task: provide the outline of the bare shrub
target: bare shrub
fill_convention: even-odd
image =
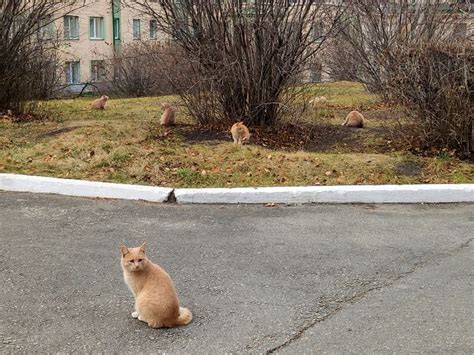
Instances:
[[[456,149],[464,155],[470,155],[474,150],[473,132],[474,110],[471,104],[474,100],[473,88],[474,76],[474,47],[470,41],[447,44],[426,44],[410,48],[402,48],[395,52],[397,60],[398,69],[391,74],[387,87],[392,97],[396,97],[398,102],[402,103],[415,118],[419,126],[419,134],[427,146],[434,147]]]
[[[388,92],[385,87],[391,72],[397,69],[398,62],[397,55],[401,49],[413,48],[424,43],[445,43],[451,40],[454,35],[453,31],[459,23],[463,23],[465,15],[462,11],[462,6],[448,4],[443,0],[428,0],[422,1],[400,0],[389,1],[367,0],[354,0],[349,2],[347,16],[337,36],[329,46],[327,65],[332,76],[339,79],[355,81],[365,84],[370,91],[377,93],[389,101]]]
[[[192,75],[173,77],[172,82],[191,113],[199,123],[217,125],[243,119],[247,124],[260,125],[274,124],[288,108],[287,104],[298,91],[288,88],[294,84],[294,80],[321,49],[326,38],[335,28],[341,13],[341,7],[328,5],[316,0],[301,0],[297,2],[283,0],[247,2],[239,0],[216,1],[212,0],[158,0],[159,11],[149,1],[131,0],[130,4],[137,5],[145,12],[157,19],[160,30],[172,37],[174,41],[183,51]],[[325,31],[314,38],[312,24],[321,20],[325,25]]]
[[[467,40],[466,24],[471,20],[466,2],[448,2],[441,0],[416,1],[398,0],[389,2],[373,0],[355,0],[350,2],[347,17],[338,35],[330,45],[328,64],[331,72],[336,78],[361,82],[371,91],[377,93],[386,101],[404,105],[419,127],[418,136],[425,144],[434,147],[451,147],[468,155],[472,150],[472,110],[470,100],[472,100],[472,41]]]
[[[169,79],[178,68],[175,63],[178,59],[178,54],[171,46],[158,43],[137,42],[124,46],[120,55],[116,56],[114,60],[114,76],[112,86],[119,95],[139,97],[144,96],[164,95],[174,93],[173,87]]]
[[[66,5],[56,1],[41,0],[29,1],[5,0],[0,2],[0,110],[20,113],[27,109],[26,104],[31,100],[49,97],[58,83],[59,78],[58,73],[59,60],[55,51],[58,43],[54,36],[45,41],[39,34],[44,27],[53,22],[58,13],[63,13],[78,7],[80,2],[69,1]]]

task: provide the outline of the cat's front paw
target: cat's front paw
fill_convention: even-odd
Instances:
[[[131,313],[131,316],[136,319],[137,317],[138,319],[138,313],[139,312],[135,311]]]

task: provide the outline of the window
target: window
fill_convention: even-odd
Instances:
[[[105,77],[105,72],[104,61],[102,60],[92,60],[91,63],[91,81],[94,82],[98,82],[102,81]]]
[[[133,19],[133,39],[140,39],[141,37],[140,19]]]
[[[90,17],[90,39],[96,40],[100,40],[104,39],[104,18],[102,17]]]
[[[76,61],[74,62],[66,62],[65,75],[66,73],[66,83],[69,84],[79,84],[80,82],[80,62]]]
[[[120,40],[120,19],[118,18],[114,18],[113,21],[113,27],[114,39],[116,40]]]
[[[75,40],[79,39],[79,17],[77,16],[64,16],[64,39]]]
[[[40,22],[40,27],[38,31],[38,39],[41,40],[49,40],[53,39],[55,31],[55,27],[54,20],[51,15],[48,19],[45,19]]]
[[[157,21],[155,20],[150,20],[150,39],[155,40],[157,39]]]
[[[323,27],[322,23],[318,21],[313,23],[311,29],[311,34],[314,41],[319,41],[323,35]]]

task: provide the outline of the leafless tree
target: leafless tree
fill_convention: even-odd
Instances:
[[[348,10],[338,35],[332,42],[328,51],[330,60],[326,61],[332,76],[336,78],[361,82],[366,85],[368,89],[381,95],[387,99],[388,92],[385,86],[390,75],[398,66],[397,55],[401,49],[413,48],[426,43],[446,43],[456,36],[455,29],[465,20],[465,1],[425,0],[404,0],[382,1],[376,0],[352,0],[347,2]]]
[[[219,124],[243,119],[247,124],[264,125],[275,123],[279,118],[296,91],[288,88],[294,84],[294,80],[319,53],[326,39],[335,29],[342,12],[342,6],[327,5],[318,0],[257,0],[250,2],[239,0],[157,0],[157,6],[148,0],[128,0],[128,4],[139,8],[156,19],[160,30],[170,36],[175,44],[184,52],[187,63],[193,74],[171,78],[173,83],[192,114],[200,123]],[[315,34],[315,25],[321,22],[324,26],[323,32]]]
[[[139,97],[143,96],[164,95],[168,95],[174,93],[173,86],[169,78],[176,78],[185,72],[183,63],[177,66],[180,55],[180,51],[176,48],[167,44],[142,41],[134,41],[134,43],[124,45],[122,51],[115,56],[113,63],[114,73],[111,86],[116,93],[120,95]]]
[[[455,149],[464,156],[470,156],[474,151],[474,139],[473,135],[474,109],[472,105],[474,101],[474,44],[470,41],[460,41],[451,43],[428,43],[409,48],[401,48],[395,53],[398,69],[391,73],[387,86],[387,90],[397,101],[405,106],[410,114],[415,118],[419,129],[416,133],[427,146],[434,147]]]
[[[426,0],[422,1],[400,0],[389,1],[366,0],[353,0],[348,5],[348,16],[345,20],[341,30],[330,45],[328,62],[333,76],[337,78],[362,82],[373,92],[377,93],[387,100],[404,106],[410,116],[414,117],[418,128],[417,139],[421,139],[426,146],[451,147],[467,155],[473,150],[472,134],[473,120],[472,99],[473,50],[472,41],[468,37],[467,25],[472,19],[469,10],[471,5],[465,1]]]
[[[0,111],[11,110],[17,112],[23,111],[25,103],[32,99],[43,98],[48,95],[57,82],[57,69],[58,61],[57,54],[54,50],[57,44],[54,34],[49,34],[46,38],[44,30],[60,15],[84,5],[82,1],[67,1],[63,2],[44,0],[0,0]]]

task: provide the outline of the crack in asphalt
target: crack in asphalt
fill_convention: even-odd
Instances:
[[[322,312],[314,312],[319,315],[296,331],[295,330],[294,335],[284,342],[274,347],[264,351],[265,354],[270,354],[283,349],[299,339],[303,336],[305,332],[314,326],[324,321],[344,308],[354,304],[367,296],[370,292],[392,286],[392,285],[424,267],[428,266],[440,260],[448,258],[452,256],[470,245],[474,238],[469,238],[469,239],[447,252],[442,254],[428,256],[422,261],[415,263],[411,269],[394,277],[388,279],[381,284],[368,288],[349,297],[344,297],[341,299],[335,301],[340,304],[333,306],[329,306],[323,314],[319,314]],[[331,300],[330,296],[327,300]],[[366,283],[373,283],[369,281]],[[319,305],[322,302],[318,302]]]

